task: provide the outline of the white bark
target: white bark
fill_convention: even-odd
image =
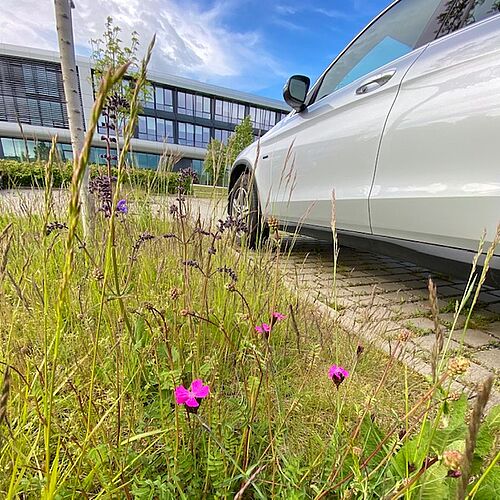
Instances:
[[[78,160],[84,141],[84,119],[79,89],[75,53],[71,10],[74,6],[72,0],[54,0],[55,14],[64,89],[74,161],[74,166]],[[91,235],[95,210],[92,196],[89,191],[90,169],[87,164],[80,189],[81,210],[84,235],[85,240]]]

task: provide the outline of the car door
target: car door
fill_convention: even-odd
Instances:
[[[388,120],[381,145],[370,203],[373,234],[470,250],[475,250],[485,228],[490,241],[500,220],[500,162],[499,157],[500,109],[500,2],[493,0],[475,0],[454,5],[445,23],[443,36],[432,42],[408,72],[403,81],[400,92]]]
[[[273,131],[264,137],[263,145],[273,151],[261,157],[262,168],[270,165],[270,184],[269,211],[283,221],[298,222],[314,226],[329,227],[331,219],[332,191],[335,190],[337,226],[341,229],[370,233],[368,198],[373,179],[376,158],[385,121],[394,102],[403,77],[425,48],[429,36],[434,36],[442,2],[438,0],[402,0],[391,5],[358,36],[324,73],[310,93],[306,109],[287,118],[278,130]]]

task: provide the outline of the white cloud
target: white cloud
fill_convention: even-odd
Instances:
[[[158,35],[151,68],[156,71],[186,76],[209,82],[250,91],[254,91],[282,80],[286,75],[278,63],[265,48],[260,32],[235,32],[225,27],[222,21],[226,9],[230,8],[229,0],[217,0],[211,8],[204,8],[192,1],[180,0],[74,0],[76,7],[73,11],[75,42],[84,53],[89,46],[89,39],[101,36],[106,18],[109,14],[122,29],[122,38],[126,41],[133,30],[138,31],[144,50],[154,34]],[[3,24],[0,34],[0,42],[58,50],[52,0],[2,0]]]

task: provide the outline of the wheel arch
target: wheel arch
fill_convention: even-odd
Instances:
[[[241,160],[231,168],[228,189],[229,194],[237,180],[243,173],[247,172],[251,173],[253,169],[248,162],[244,160]]]

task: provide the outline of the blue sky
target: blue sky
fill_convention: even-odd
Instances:
[[[311,1],[263,2],[259,0],[240,1],[227,11],[227,15],[224,21],[233,30],[253,30],[261,32],[266,46],[273,57],[280,61],[283,70],[289,74],[298,73],[308,75],[314,81],[332,60],[367,23],[391,2],[387,0],[356,0],[334,1],[321,0]],[[262,95],[280,98],[283,85],[275,76],[268,84],[257,91]]]
[[[389,4],[389,0],[170,0],[74,0],[73,16],[75,39],[79,53],[87,56],[90,52],[89,39],[100,37],[103,31],[106,17],[111,16],[122,29],[122,38],[126,42],[133,30],[138,31],[144,48],[155,32],[158,38],[150,68],[158,72],[174,74],[235,89],[280,99],[283,84],[292,73],[307,74],[314,81],[337,54],[371,19]],[[52,0],[1,0],[3,15],[0,42],[53,50],[58,50]]]

